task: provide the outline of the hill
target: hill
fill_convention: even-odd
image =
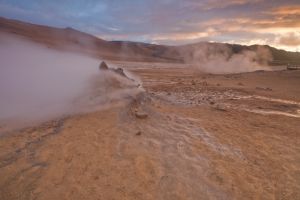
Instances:
[[[136,61],[159,62],[189,62],[189,59],[186,59],[187,55],[192,55],[196,49],[200,49],[205,45],[217,49],[218,52],[223,51],[224,47],[231,52],[229,54],[237,54],[247,50],[256,51],[262,47],[267,48],[271,53],[273,60],[268,64],[275,65],[281,65],[289,63],[295,63],[300,64],[300,52],[289,52],[284,50],[280,50],[267,45],[257,45],[247,46],[235,44],[214,43],[202,42],[193,44],[178,46],[171,46],[151,44],[138,42],[120,41],[107,41],[86,33],[70,28],[58,28],[33,24],[15,20],[7,19],[0,16],[0,33],[12,34],[23,37],[32,41],[43,44],[50,48],[65,50],[87,54],[94,57],[105,59],[117,60]]]

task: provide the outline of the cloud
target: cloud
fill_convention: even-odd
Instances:
[[[216,0],[142,0],[104,0],[100,1],[92,0],[85,1],[81,0],[67,1],[62,2],[58,0],[48,1],[39,1],[29,0],[25,2],[20,0],[0,2],[0,13],[9,17],[36,23],[62,27],[71,27],[111,40],[128,40],[166,44],[177,44],[188,43],[206,40],[221,42],[259,41],[272,41],[270,45],[279,45],[282,37],[287,36],[287,33],[295,33],[300,31],[300,4],[299,0],[280,0],[276,1],[256,0],[230,0],[226,1]],[[291,49],[292,45],[286,48]]]
[[[294,6],[284,6],[275,8],[271,10],[270,14],[277,15],[275,16],[281,15],[279,16],[295,15],[300,15],[300,8],[299,4],[298,6],[296,5],[292,5]]]
[[[226,8],[232,6],[238,6],[248,4],[253,4],[263,1],[261,0],[232,0],[224,1],[216,0],[212,0],[210,1],[209,1],[202,7],[206,10],[215,9]]]
[[[292,33],[294,32],[290,33],[287,35],[280,38],[279,43],[286,46],[300,46],[300,32],[296,33]]]

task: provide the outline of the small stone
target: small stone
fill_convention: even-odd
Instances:
[[[218,105],[218,106],[215,107],[215,109],[219,111],[226,112],[227,110],[225,108]]]
[[[208,86],[208,83],[205,81],[203,81],[202,84],[204,86]]]
[[[141,134],[141,131],[139,131],[135,134],[138,136],[142,135]]]
[[[135,114],[136,117],[140,119],[146,119],[148,116],[148,114],[144,112],[139,111],[138,110]]]
[[[272,89],[267,87],[257,87],[254,89],[258,90],[271,91],[272,91]]]

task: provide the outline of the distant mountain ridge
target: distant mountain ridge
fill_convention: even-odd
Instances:
[[[32,41],[43,44],[50,48],[65,50],[87,54],[94,57],[105,59],[117,60],[136,61],[161,62],[172,62],[181,63],[186,62],[182,53],[187,54],[191,54],[192,49],[202,45],[224,45],[232,51],[232,53],[239,53],[246,50],[257,51],[257,48],[264,47],[270,50],[273,60],[268,64],[275,65],[283,65],[289,63],[293,63],[300,64],[300,52],[289,52],[284,50],[280,50],[267,45],[255,45],[247,46],[236,44],[210,43],[206,42],[177,46],[173,46],[150,44],[138,42],[120,41],[107,41],[86,33],[70,28],[58,28],[33,24],[16,20],[13,20],[0,17],[0,33],[12,34],[15,35],[20,36]]]

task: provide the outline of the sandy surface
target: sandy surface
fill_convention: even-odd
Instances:
[[[32,127],[10,132],[2,132],[0,139],[0,199],[6,200],[11,199],[106,199],[220,199],[300,199],[300,71],[259,72],[229,75],[217,75],[203,74],[180,67],[149,67],[137,68],[125,62],[124,66],[141,78],[146,92],[141,94],[135,99],[112,105],[104,110],[86,114],[66,117]],[[136,117],[137,112],[148,115]]]

